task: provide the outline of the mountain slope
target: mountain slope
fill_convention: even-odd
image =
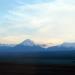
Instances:
[[[66,43],[66,42],[60,45],[60,46],[68,48],[72,47],[70,48],[75,48],[75,43]]]

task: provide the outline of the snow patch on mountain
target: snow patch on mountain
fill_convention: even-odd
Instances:
[[[26,40],[24,40],[21,44],[21,45],[28,46],[34,46],[35,44],[32,40],[28,39]]]

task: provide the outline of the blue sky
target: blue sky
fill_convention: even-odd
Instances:
[[[0,42],[3,43],[18,43],[25,39],[31,39],[38,42],[47,42],[56,43],[60,43],[65,41],[66,42],[75,42],[75,0],[0,0]]]

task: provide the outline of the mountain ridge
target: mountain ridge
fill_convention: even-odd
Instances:
[[[32,40],[31,39],[27,39],[25,40],[20,43],[15,45],[16,44],[0,44],[0,46],[7,46],[14,47],[18,45],[27,46],[31,47],[35,46],[39,46],[43,48],[48,48],[58,46],[59,47],[63,47],[70,48],[68,47],[75,48],[75,43],[65,42],[61,44],[58,45],[51,43],[44,44],[36,43]]]

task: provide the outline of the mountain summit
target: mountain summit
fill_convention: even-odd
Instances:
[[[32,40],[28,39],[26,40],[24,40],[21,44],[21,45],[28,46],[34,46],[35,44]]]

